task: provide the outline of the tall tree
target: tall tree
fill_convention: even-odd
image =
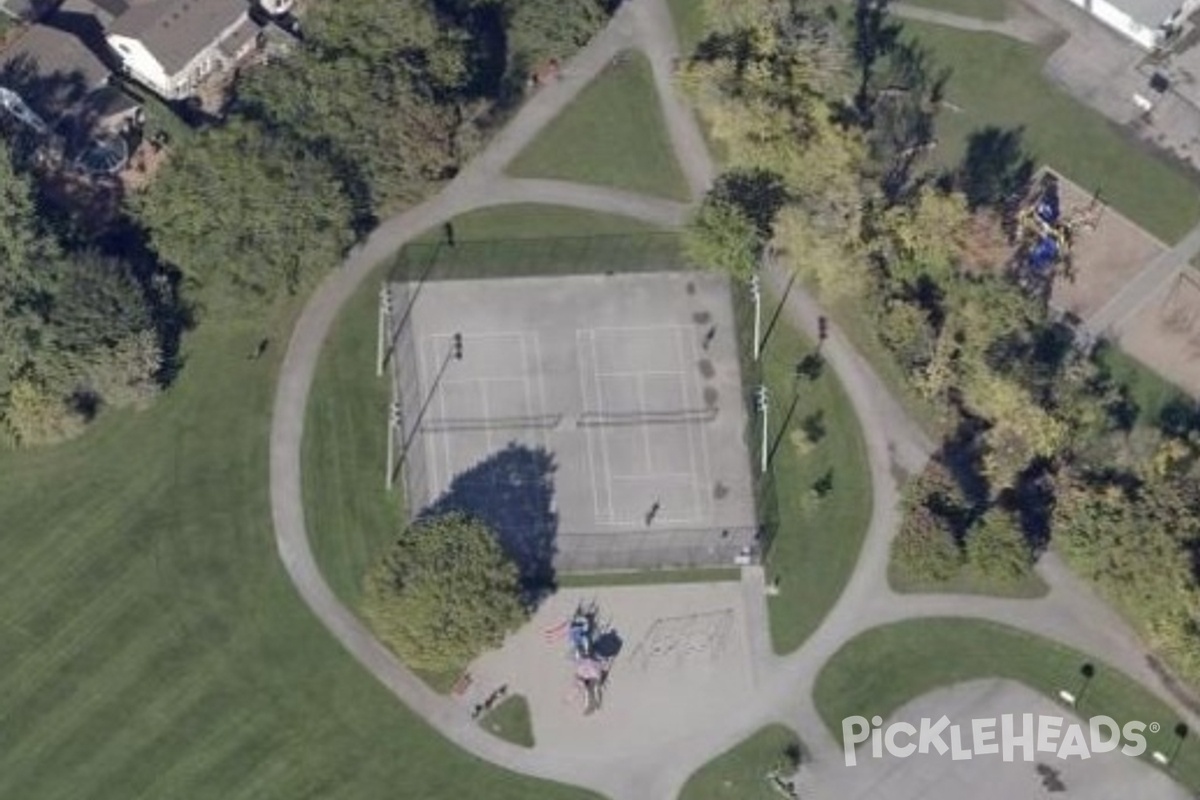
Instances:
[[[339,263],[352,238],[350,206],[328,166],[306,154],[271,143],[252,125],[239,123],[207,132],[179,150],[149,189],[133,199],[135,210],[151,233],[152,245],[162,259],[178,267],[195,289],[203,288],[202,300],[208,304],[276,296],[280,292],[297,290],[307,280]]]
[[[411,667],[438,672],[460,669],[483,651],[499,646],[506,635],[525,619],[517,566],[507,558],[491,530],[475,519],[454,513],[420,520],[411,526],[366,576],[363,612],[380,638]]]

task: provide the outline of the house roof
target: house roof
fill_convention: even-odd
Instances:
[[[109,33],[137,40],[155,56],[168,73],[175,73],[182,69],[207,47],[214,44],[223,32],[237,23],[250,10],[246,0],[154,0],[149,3],[134,5],[115,19],[109,27]]]
[[[9,79],[16,82],[37,81],[43,83],[70,83],[81,89],[91,89],[104,84],[110,73],[104,63],[72,34],[46,25],[35,24],[0,55],[0,67]]]
[[[262,29],[255,21],[248,17],[221,42],[218,48],[229,58],[234,58],[244,47],[258,36]]]

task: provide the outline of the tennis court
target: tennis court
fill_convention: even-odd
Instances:
[[[686,272],[426,282],[393,287],[398,303],[393,379],[402,410],[403,471],[412,509],[462,507],[491,521],[505,540],[536,538],[543,558],[550,540],[555,569],[647,568],[732,562],[754,540],[756,526],[749,458],[743,439],[746,419],[728,282],[719,276]]]

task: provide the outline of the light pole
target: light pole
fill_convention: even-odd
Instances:
[[[393,402],[389,407],[388,420],[386,467],[387,471],[385,484],[387,491],[391,491],[394,483],[395,467],[395,438],[396,430],[402,425],[401,412],[401,403]]]
[[[765,385],[758,387],[757,394],[758,408],[761,418],[761,428],[760,465],[761,473],[766,474],[768,466],[768,424],[769,402],[768,391]]]
[[[756,362],[759,360],[761,348],[761,284],[759,276],[756,274],[750,279],[750,290],[754,306],[754,328],[753,357]]]
[[[377,378],[383,375],[386,358],[387,336],[387,327],[392,315],[392,296],[389,288],[385,283],[380,290],[380,297],[378,327],[377,356]]]

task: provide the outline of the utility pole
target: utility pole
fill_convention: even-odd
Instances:
[[[383,376],[387,351],[387,334],[388,324],[392,316],[392,297],[390,289],[385,283],[380,290],[377,351],[377,377]]]
[[[756,274],[750,279],[750,290],[754,305],[754,310],[753,357],[756,362],[759,360],[761,348],[761,284],[759,276]]]
[[[385,486],[387,491],[391,491],[394,483],[395,469],[395,435],[397,430],[402,425],[401,406],[400,402],[392,402],[389,408],[388,418],[386,470],[387,469]]]
[[[769,403],[768,391],[766,385],[760,385],[757,391],[757,404],[761,419],[761,462],[760,467],[762,475],[766,473],[768,468],[768,425]]]

